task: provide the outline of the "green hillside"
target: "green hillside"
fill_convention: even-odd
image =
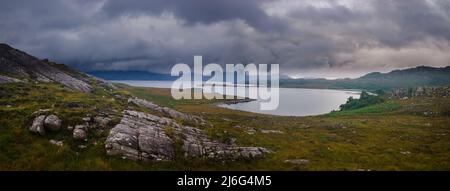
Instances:
[[[339,79],[335,80],[319,79],[290,79],[280,80],[280,87],[305,88],[315,88],[338,89],[355,89],[376,90],[380,89],[383,90],[387,90],[395,88],[411,88],[421,86],[444,86],[450,84],[450,66],[443,68],[436,68],[424,66],[402,70],[395,70],[388,73],[381,73],[377,72],[371,73],[356,79]]]

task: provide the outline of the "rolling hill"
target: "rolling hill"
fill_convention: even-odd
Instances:
[[[419,66],[419,67],[400,70],[396,70],[386,73],[373,72],[356,79],[339,79],[335,80],[319,79],[290,79],[280,80],[280,87],[303,88],[315,88],[338,89],[354,89],[377,90],[379,89],[384,90],[388,90],[396,88],[410,88],[422,86],[444,86],[450,84],[450,66],[439,68],[424,66]]]

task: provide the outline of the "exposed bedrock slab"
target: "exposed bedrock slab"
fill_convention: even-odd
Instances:
[[[165,161],[174,159],[177,154],[182,157],[211,158],[223,160],[250,159],[260,158],[270,151],[260,147],[241,147],[226,144],[213,140],[209,139],[207,135],[201,130],[195,127],[183,126],[171,119],[135,111],[126,110],[120,123],[115,126],[111,131],[106,141],[106,149],[108,154],[113,155],[119,155],[133,160],[154,161]],[[181,148],[181,151],[176,152],[175,147]]]

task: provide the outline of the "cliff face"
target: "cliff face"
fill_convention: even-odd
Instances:
[[[89,93],[92,89],[90,82],[94,79],[80,72],[71,69],[61,64],[57,64],[46,59],[45,60],[41,60],[24,52],[13,48],[6,44],[0,44],[0,83],[15,82],[19,80],[27,80],[45,82],[52,82],[59,83],[71,89]]]

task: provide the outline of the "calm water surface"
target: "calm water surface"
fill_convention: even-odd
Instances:
[[[279,107],[275,110],[271,110],[267,111],[259,109],[261,100],[257,100],[249,102],[228,105],[226,104],[219,104],[220,107],[257,113],[285,116],[308,116],[324,114],[328,113],[334,110],[338,110],[340,105],[346,102],[349,97],[359,98],[360,91],[346,90],[311,89],[293,88],[280,88],[280,98]],[[133,86],[142,87],[171,88],[172,81],[112,81],[115,82],[124,83]],[[254,87],[249,90],[252,91],[257,91]]]

